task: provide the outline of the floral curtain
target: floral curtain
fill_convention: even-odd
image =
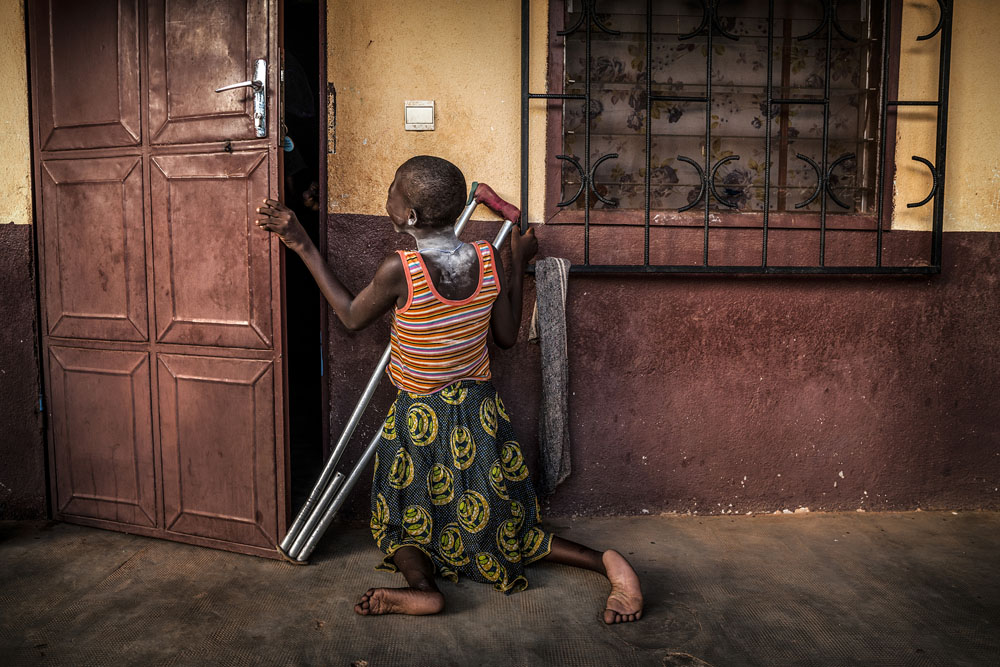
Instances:
[[[823,104],[773,105],[768,119],[766,100],[767,58],[772,58],[772,97],[822,99],[827,77],[827,28],[810,38],[800,40],[823,23],[823,3],[816,1],[776,2],[772,49],[768,52],[768,0],[731,0],[719,3],[718,26],[737,40],[713,33],[711,81],[711,164],[728,156],[739,156],[720,167],[715,182],[720,196],[741,211],[761,211],[764,205],[765,126],[771,123],[771,211],[819,211],[822,194],[798,210],[794,205],[808,200],[817,188],[817,171],[800,154],[822,167]],[[598,0],[599,21],[622,34],[612,36],[594,28],[591,32],[591,104],[569,100],[563,105],[563,152],[584,161],[586,114],[590,116],[591,164],[604,155],[617,152],[620,157],[603,162],[595,174],[595,189],[622,209],[644,208],[646,123],[651,125],[650,208],[675,211],[695,200],[701,188],[696,169],[678,158],[683,155],[703,166],[705,162],[706,104],[656,101],[646,119],[646,3],[642,0]],[[870,167],[875,153],[877,85],[869,71],[872,54],[866,2],[843,0],[837,4],[837,27],[858,41],[850,41],[834,30],[829,71],[830,100],[827,165],[851,153],[857,157],[840,161],[831,174],[831,190],[847,209],[827,198],[828,213],[865,213],[873,210],[875,178]],[[708,47],[706,35],[679,39],[696,28],[703,17],[699,1],[654,2],[651,79],[653,95],[705,96]],[[564,89],[568,93],[583,93],[586,73],[585,31],[580,29],[566,37]],[[561,199],[569,199],[580,188],[580,171],[564,162]],[[566,26],[575,25],[582,9],[580,0],[566,0]],[[591,197],[592,208],[613,208]],[[712,198],[714,209],[731,210]],[[571,207],[584,207],[582,195]]]

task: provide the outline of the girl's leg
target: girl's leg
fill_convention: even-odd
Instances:
[[[439,613],[444,609],[444,597],[435,584],[433,563],[423,552],[414,547],[403,546],[393,554],[393,561],[406,579],[408,586],[399,588],[374,588],[366,591],[354,608],[359,615],[374,615],[393,613],[423,615]]]
[[[613,550],[608,550],[602,553],[585,546],[553,535],[550,551],[543,560],[591,570],[606,576],[611,584],[611,590],[604,612],[604,621],[608,624],[635,621],[641,618],[643,601],[638,577],[624,556]]]

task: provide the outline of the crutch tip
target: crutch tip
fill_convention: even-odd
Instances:
[[[282,560],[284,560],[295,565],[302,566],[308,565],[308,560],[297,560],[288,555],[281,547],[280,545],[276,545],[276,550]]]

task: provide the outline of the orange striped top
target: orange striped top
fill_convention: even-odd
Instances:
[[[398,251],[407,271],[408,299],[404,306],[394,311],[390,336],[390,359],[388,373],[394,385],[407,392],[418,394],[431,394],[461,379],[489,380],[491,376],[486,342],[493,302],[498,297],[499,287],[494,270],[495,262],[491,245],[483,240],[475,244],[479,258],[479,285],[472,295],[463,300],[449,300],[440,295],[432,283],[421,255],[415,251]]]

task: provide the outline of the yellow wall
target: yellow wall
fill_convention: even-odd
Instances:
[[[0,0],[0,80],[3,84],[3,93],[0,97],[0,194],[0,223],[30,224],[32,220],[31,197],[30,135],[28,116],[24,15],[22,0]]]
[[[336,154],[330,157],[330,212],[382,214],[386,190],[397,165],[412,155],[429,152],[452,160],[462,168],[468,179],[491,183],[501,195],[516,203],[519,199],[520,3],[513,0],[463,2],[456,0],[371,0],[365,3],[331,0],[329,6],[329,78],[337,90]],[[946,231],[1000,231],[1000,115],[994,105],[995,91],[1000,89],[1000,54],[996,37],[1000,32],[1000,8],[995,0],[956,0],[953,31],[945,211]],[[904,204],[921,200],[931,188],[927,168],[909,159],[913,154],[934,158],[934,118],[925,109],[901,108],[898,118],[894,229],[930,229],[931,206],[908,210]],[[931,31],[938,18],[937,0],[904,0],[900,98],[932,99],[936,96],[938,39],[916,43],[915,36]],[[402,119],[404,99],[435,99],[438,106],[438,129],[428,133],[404,132]],[[532,91],[543,87],[547,2],[532,2]],[[529,220],[538,222],[544,183],[541,159],[531,159]],[[531,147],[535,158],[544,150],[544,116],[541,103],[533,103]]]
[[[468,181],[487,182],[503,197],[518,206],[520,193],[520,3],[513,0],[468,1],[464,0],[330,0],[328,6],[328,77],[336,89],[336,153],[329,158],[329,212],[384,214],[385,193],[399,164],[416,154],[432,154],[451,160],[462,169]],[[428,132],[404,131],[403,110],[406,99],[434,99],[436,104],[436,130]],[[529,220],[538,219],[543,195],[541,160],[530,185]],[[545,113],[539,104],[535,112],[531,145],[543,156]],[[535,57],[531,74],[535,91],[544,85],[545,61]],[[532,2],[533,25],[546,26],[547,2]],[[546,34],[536,29],[532,38],[533,52],[544,55]],[[476,218],[488,219],[490,215],[481,208]]]
[[[331,0],[329,4],[329,77],[337,89],[336,154],[330,156],[330,212],[382,214],[385,192],[397,164],[419,152],[440,155],[456,162],[470,179],[491,183],[501,195],[516,203],[519,199],[520,83],[520,3],[511,0],[483,2],[452,0],[371,0],[365,3]],[[996,35],[1000,34],[1000,11],[995,0],[956,0],[953,32],[945,212],[946,231],[1000,231],[1000,115],[994,102],[1000,81]],[[22,0],[0,0],[0,80],[5,84],[0,106],[0,223],[31,223],[30,156]],[[900,109],[898,126],[895,229],[929,229],[931,208],[906,209],[904,203],[921,200],[931,188],[927,168],[909,159],[915,154],[934,158],[933,116],[923,109]],[[906,0],[902,25],[904,66],[900,81],[901,99],[932,99],[936,93],[938,39],[916,43],[913,38],[932,29],[937,19],[937,0]],[[532,2],[532,90],[540,90],[544,83],[547,2]],[[435,99],[439,108],[435,132],[405,132],[402,121],[404,99]],[[529,220],[538,221],[543,190],[540,160],[533,160]],[[539,157],[544,146],[544,115],[539,104],[533,104],[531,147]]]
[[[1000,88],[1000,53],[997,38],[1000,33],[1000,4],[994,0],[955,0],[951,58],[944,216],[944,230],[949,231],[1000,231],[1000,113],[997,106],[997,92]],[[927,167],[911,160],[917,154],[934,162],[935,116],[932,111],[909,107],[898,112],[894,228],[926,230],[931,228],[931,205],[908,210],[905,203],[921,201],[931,190],[931,179]],[[916,43],[916,36],[930,32],[936,24],[939,13],[936,0],[906,0],[902,23],[900,99],[932,100],[937,98],[937,87],[939,38]]]

